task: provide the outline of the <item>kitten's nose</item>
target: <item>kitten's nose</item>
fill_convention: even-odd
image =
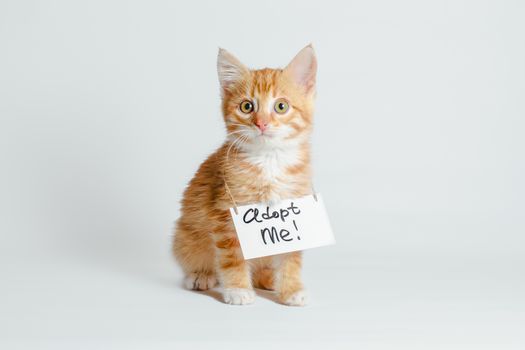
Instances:
[[[260,132],[264,132],[267,128],[268,123],[263,120],[259,119],[258,118],[255,122],[256,126],[262,131]]]

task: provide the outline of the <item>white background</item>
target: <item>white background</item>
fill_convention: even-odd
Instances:
[[[5,349],[170,348],[264,348],[275,341],[289,346],[370,349],[523,349],[525,345],[525,185],[525,103],[525,5],[519,1],[314,1],[191,1],[2,1],[0,9],[0,346]],[[319,57],[318,98],[313,146],[316,189],[323,194],[338,244],[306,252],[304,278],[313,298],[310,307],[290,308],[276,304],[264,293],[252,307],[233,307],[222,304],[214,293],[200,294],[181,289],[181,273],[169,255],[170,236],[183,189],[202,160],[224,140],[215,63],[218,46],[226,48],[251,67],[283,66],[307,43],[313,42]]]

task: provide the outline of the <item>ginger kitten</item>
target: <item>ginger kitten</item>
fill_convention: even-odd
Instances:
[[[230,207],[260,202],[273,203],[286,199],[301,197],[311,193],[310,147],[309,142],[311,132],[317,63],[313,47],[309,45],[300,51],[285,69],[272,69],[250,70],[226,50],[219,49],[217,65],[222,97],[223,116],[227,131],[227,138],[223,145],[202,164],[186,189],[182,201],[181,216],[177,222],[173,244],[173,251],[186,276],[185,284],[188,289],[206,290],[220,283],[225,303],[240,305],[253,303],[255,295],[253,288],[274,289],[281,303],[298,306],[306,304],[306,295],[300,278],[301,262],[301,251],[248,260],[244,260],[229,211]]]

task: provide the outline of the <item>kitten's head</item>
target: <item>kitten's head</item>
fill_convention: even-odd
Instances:
[[[247,145],[267,145],[284,146],[290,142],[305,140],[310,133],[312,124],[313,102],[315,94],[315,86],[317,63],[313,47],[309,45],[300,51],[285,69],[272,69],[250,70],[231,54],[220,48],[217,61],[219,80],[221,85],[223,114],[229,139]]]

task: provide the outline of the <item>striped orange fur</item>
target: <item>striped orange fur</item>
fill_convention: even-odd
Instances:
[[[218,57],[218,71],[222,95],[222,110],[228,136],[223,145],[202,164],[184,192],[180,217],[177,222],[173,244],[174,254],[186,274],[186,286],[191,289],[206,290],[220,283],[225,302],[232,304],[248,304],[254,301],[253,287],[275,290],[280,302],[290,305],[305,305],[305,295],[300,277],[301,263],[301,252],[249,260],[244,260],[229,212],[234,200],[237,205],[262,202],[270,203],[289,198],[295,198],[311,193],[311,178],[309,141],[311,132],[317,63],[313,47],[309,45],[299,52],[285,69],[250,70],[227,51],[220,49]]]

